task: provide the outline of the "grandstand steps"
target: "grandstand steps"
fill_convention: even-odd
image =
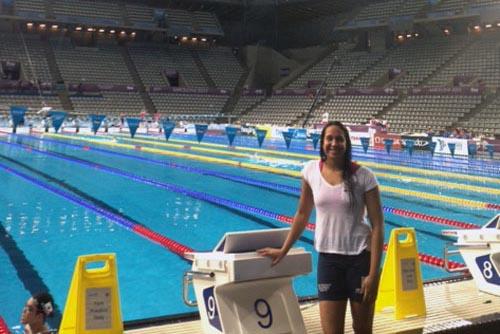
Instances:
[[[120,49],[122,54],[124,62],[137,88],[147,112],[150,114],[155,114],[158,112],[153,102],[147,92],[144,84],[140,77],[136,67],[132,60],[127,47],[123,45]]]
[[[391,50],[387,50],[387,51],[384,55],[374,62],[370,64],[367,68],[359,73],[348,82],[345,86],[346,87],[356,87],[356,85],[357,81],[361,78],[367,73],[371,71],[372,69],[377,67],[379,63],[380,63],[386,59],[390,54]],[[372,84],[372,86],[376,86],[378,85]]]
[[[47,62],[52,79],[57,83],[63,83],[64,81],[56,61],[56,57],[50,44],[46,39],[44,42],[44,46]],[[56,87],[57,94],[61,104],[64,110],[69,111],[74,111],[74,107],[67,90],[66,85],[62,84],[58,84]]]
[[[133,26],[133,24],[129,17],[129,14],[126,7],[125,2],[126,1],[121,0],[117,2],[120,13],[125,26]]]
[[[210,76],[205,66],[199,56],[196,50],[190,50],[190,52],[194,61],[197,66],[199,71],[206,83],[207,83],[208,87],[215,88],[217,87],[215,83],[211,77]]]
[[[48,1],[44,1],[46,18],[49,19],[55,19],[54,10],[53,12],[54,3],[53,5],[53,0],[46,0]]]
[[[59,99],[62,107],[65,111],[75,111],[74,108],[73,104],[69,96],[69,95],[68,91],[64,88],[63,90],[58,90],[57,93]]]
[[[405,94],[401,94],[391,103],[390,103],[385,107],[378,113],[372,116],[375,118],[378,119],[384,119],[384,116],[390,111],[397,106],[403,101],[406,99],[407,95],[407,94],[403,93]]]
[[[222,111],[225,116],[223,120],[218,119],[217,122],[224,122],[227,117],[232,115],[237,104],[241,96],[242,91],[247,79],[250,72],[248,68],[244,68],[244,70],[239,79],[233,91],[231,96],[227,100],[222,110]]]
[[[281,80],[273,86],[273,89],[280,89],[290,85],[299,78],[305,73],[309,71],[311,68],[331,54],[337,49],[337,46],[332,44],[327,46],[317,57],[307,62],[293,70],[292,70],[288,76]]]
[[[472,119],[475,115],[479,114],[482,110],[496,100],[496,98],[500,96],[500,91],[495,92],[497,93],[492,93],[484,95],[483,96],[482,101],[473,108],[461,118],[451,126],[455,127],[460,126],[464,123]]]
[[[434,78],[437,76],[444,70],[449,66],[454,63],[456,59],[460,57],[463,54],[475,44],[475,40],[471,40],[461,49],[457,50],[457,52],[450,58],[444,63],[440,66],[436,68],[433,72],[422,81],[421,81],[419,85],[417,85],[421,87],[424,86]]]

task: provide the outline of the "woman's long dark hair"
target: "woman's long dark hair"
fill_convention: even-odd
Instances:
[[[322,161],[325,162],[327,158],[327,156],[323,148],[325,135],[327,128],[333,126],[337,126],[343,133],[345,139],[346,149],[344,157],[344,161],[342,169],[342,177],[344,181],[346,186],[346,190],[349,194],[350,205],[352,209],[355,204],[355,200],[353,181],[352,154],[352,146],[348,130],[341,122],[337,121],[329,121],[323,128],[321,133],[320,140],[320,150],[319,154]]]

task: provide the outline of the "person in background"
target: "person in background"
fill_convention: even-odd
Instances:
[[[24,327],[23,334],[45,334],[54,332],[48,328],[46,322],[47,317],[53,316],[54,310],[54,302],[52,296],[48,293],[38,293],[28,299],[22,311],[21,318],[21,322]]]
[[[302,188],[297,211],[292,222],[292,227],[282,248],[265,248],[258,250],[259,255],[271,257],[273,266],[279,263],[302,233],[307,223],[313,207],[316,207],[316,224],[314,240],[314,246],[319,255],[318,259],[317,286],[321,324],[324,334],[333,334],[344,333],[346,308],[348,299],[350,303],[354,333],[372,333],[375,300],[377,295],[380,264],[384,237],[383,216],[378,184],[373,172],[367,168],[352,162],[351,152],[352,148],[348,131],[342,123],[334,121],[326,124],[320,136],[320,160],[308,161],[302,172]]]

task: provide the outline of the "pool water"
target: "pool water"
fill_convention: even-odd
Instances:
[[[276,215],[293,216],[298,200],[299,178],[240,167],[234,163],[270,166],[285,170],[299,171],[306,160],[316,158],[317,154],[308,142],[294,142],[288,152],[281,141],[269,142],[258,152],[255,138],[238,137],[234,144],[255,150],[228,149],[222,137],[206,136],[200,145],[192,136],[173,135],[169,143],[181,146],[176,148],[159,145],[165,139],[140,137],[135,141],[120,136],[95,138],[63,136],[29,137],[31,136],[0,136],[0,176],[2,183],[0,214],[0,314],[10,327],[17,326],[24,303],[33,292],[48,291],[55,297],[57,312],[53,323],[57,323],[63,310],[76,259],[81,254],[116,253],[122,312],[125,321],[175,315],[198,311],[182,303],[182,274],[190,268],[190,263],[162,246],[139,235],[126,226],[141,225],[196,251],[207,251],[212,249],[225,232],[283,227],[289,226],[275,219]],[[417,152],[412,158],[405,153],[368,151],[354,148],[354,158],[374,169],[381,185],[384,206],[481,225],[491,218],[499,210],[449,203],[448,197],[498,204],[500,184],[498,161],[484,160],[466,161],[435,158]],[[420,252],[440,257],[447,238],[441,236],[441,230],[451,228],[385,212],[386,242],[393,227],[415,227]],[[310,275],[297,278],[293,286],[300,297],[316,295],[314,270]],[[422,272],[425,280],[449,277],[449,273],[434,266],[422,265]],[[306,231],[295,246],[312,250],[313,231]],[[220,159],[221,163],[212,163],[182,156],[186,153]],[[447,174],[424,175],[402,168],[410,167]],[[414,190],[418,195],[390,192],[391,188]],[[445,200],[431,200],[424,194],[436,194]],[[433,185],[417,182],[419,178],[437,181]],[[463,170],[474,177],[463,180]],[[401,166],[401,170],[390,170],[386,166]],[[464,186],[449,189],[451,183]],[[119,147],[120,142],[132,147]],[[198,147],[209,151],[194,151]],[[274,155],[266,149],[278,151]],[[148,147],[157,151],[147,152]],[[480,189],[469,190],[468,186]]]

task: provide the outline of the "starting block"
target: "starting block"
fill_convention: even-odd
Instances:
[[[256,250],[265,247],[282,247],[290,228],[226,233],[212,252],[200,253],[192,253],[188,256],[193,260],[192,269],[184,274],[184,302],[190,306],[198,306],[203,330],[204,333],[256,334],[262,333],[275,334],[305,334],[306,330],[295,293],[292,287],[292,276],[307,274],[312,270],[311,254],[300,248],[293,248],[276,266],[271,266],[271,259],[257,254]],[[188,297],[190,284],[193,284],[197,301],[191,301]]]
[[[78,257],[75,267],[62,318],[61,324],[59,330],[59,334],[123,334],[123,323],[121,313],[115,254],[96,254]],[[91,263],[104,265],[102,267],[94,268],[87,268]]]
[[[375,308],[375,312],[380,312],[389,308],[394,310],[394,317],[397,320],[409,317],[426,316],[426,309],[420,265],[417,249],[417,244],[415,232],[414,228],[396,228],[391,231],[390,239],[380,281]],[[399,240],[400,236],[406,236],[405,240]]]

